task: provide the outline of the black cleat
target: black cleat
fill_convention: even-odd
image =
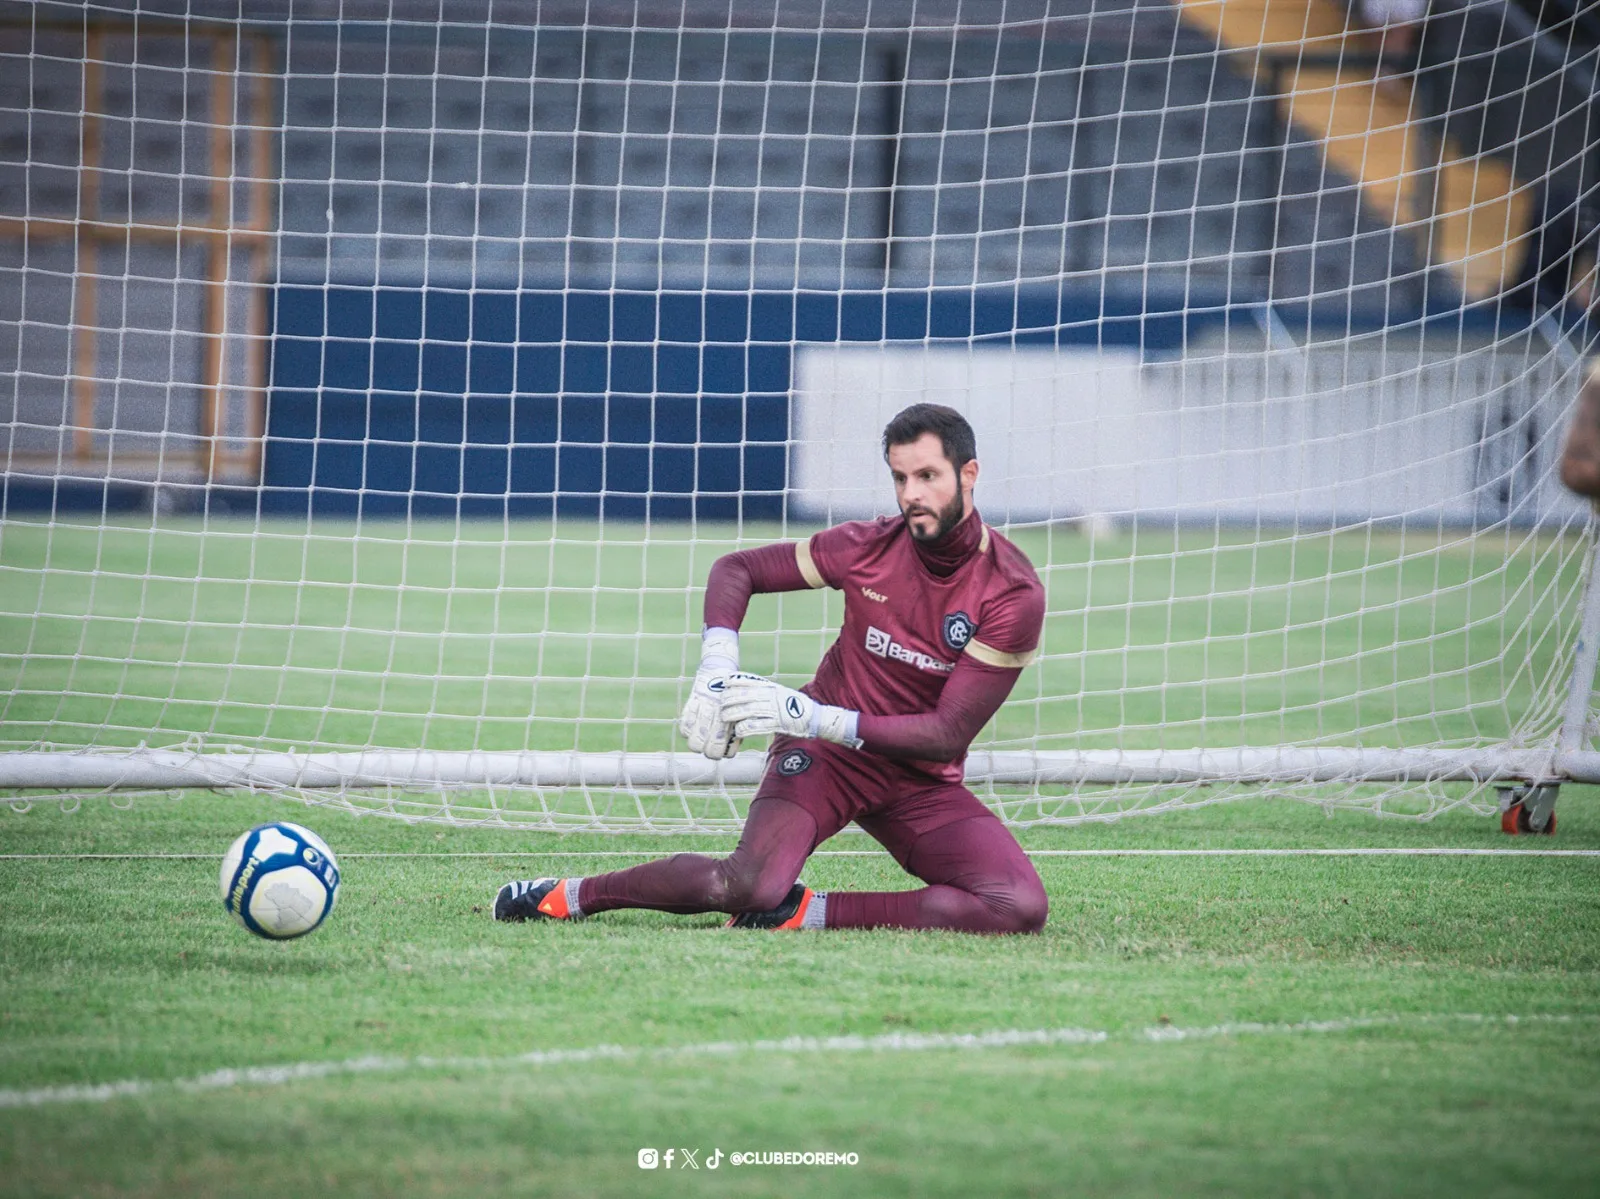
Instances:
[[[534,919],[569,919],[564,887],[566,880],[555,878],[542,878],[537,880],[513,881],[505,884],[498,892],[493,905],[493,916],[496,921],[518,922]]]
[[[781,904],[771,910],[740,913],[731,918],[726,927],[765,930],[798,929],[802,927],[805,914],[815,894],[812,889],[797,881],[792,887]]]

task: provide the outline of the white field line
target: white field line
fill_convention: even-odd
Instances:
[[[1079,1028],[1002,1030],[974,1033],[896,1033],[871,1036],[792,1037],[777,1040],[723,1041],[651,1048],[602,1045],[584,1048],[538,1050],[510,1056],[380,1057],[229,1068],[178,1080],[128,1080],[0,1091],[0,1110],[70,1103],[94,1103],[173,1092],[191,1094],[253,1086],[270,1086],[342,1076],[419,1071],[471,1072],[616,1061],[649,1062],[701,1057],[740,1057],[767,1054],[889,1053],[940,1050],[977,1051],[1017,1047],[1104,1044],[1114,1039],[1138,1043],[1161,1043],[1259,1035],[1326,1034],[1373,1028],[1448,1023],[1512,1029],[1523,1024],[1576,1024],[1600,1020],[1600,1014],[1485,1015],[1474,1013],[1391,1015],[1292,1023],[1235,1022],[1195,1028],[1161,1025],[1117,1033]]]
[[[1195,1028],[1164,1025],[1147,1026],[1137,1035],[1150,1042],[1166,1042],[1267,1034],[1331,1033],[1372,1028],[1448,1022],[1485,1026],[1514,1028],[1520,1024],[1573,1024],[1600,1020],[1600,1013],[1570,1014],[1540,1014],[1490,1016],[1477,1013],[1451,1013],[1447,1014],[1384,1015],[1289,1023],[1233,1022]]]
[[[294,1063],[276,1066],[229,1068],[186,1079],[168,1081],[126,1080],[102,1084],[73,1085],[22,1090],[0,1090],[0,1108],[32,1106],[68,1102],[99,1102],[163,1090],[201,1092],[250,1085],[275,1085],[342,1075],[420,1070],[473,1071],[586,1063],[604,1060],[641,1061],[708,1056],[743,1056],[766,1053],[897,1052],[949,1049],[975,1050],[1024,1045],[1103,1043],[1108,1037],[1104,1031],[1066,1028],[1045,1030],[1004,1030],[972,1034],[928,1034],[900,1033],[875,1036],[794,1037],[777,1040],[716,1042],[653,1048],[601,1045],[588,1048],[539,1050],[503,1057],[369,1057],[342,1061]]]
[[[1354,847],[1346,848],[1259,848],[1181,849],[1134,848],[1024,850],[1031,857],[1359,857],[1600,858],[1600,849],[1404,847]],[[551,851],[430,851],[340,852],[339,859],[588,858],[652,858],[664,855],[664,849],[624,851],[571,850]],[[0,853],[0,861],[89,860],[213,860],[218,854],[121,852],[117,853]],[[884,850],[817,850],[810,857],[883,857]],[[673,848],[673,853],[727,854],[732,846]]]

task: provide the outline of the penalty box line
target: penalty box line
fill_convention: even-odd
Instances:
[[[1177,848],[1025,849],[1030,858],[1174,857],[1319,857],[1600,858],[1600,849],[1407,847],[1347,847],[1339,848]],[[341,859],[597,858],[652,858],[664,855],[666,848],[646,850],[464,851],[355,851],[336,854]],[[218,856],[212,853],[161,853],[117,852],[109,853],[0,853],[0,861],[91,860],[212,860]],[[809,857],[882,857],[886,850],[817,850]],[[673,848],[673,853],[726,854],[732,846]]]
[[[1265,1035],[1331,1034],[1358,1030],[1454,1023],[1512,1029],[1524,1024],[1572,1024],[1600,1020],[1600,1014],[1485,1015],[1474,1013],[1388,1015],[1291,1023],[1234,1022],[1191,1028],[1162,1024],[1119,1032],[1079,1028],[1002,1030],[974,1033],[895,1033],[870,1036],[791,1037],[777,1040],[723,1041],[651,1048],[602,1045],[584,1048],[539,1050],[501,1057],[459,1056],[368,1057],[222,1069],[189,1078],[166,1080],[127,1079],[97,1084],[74,1084],[25,1089],[0,1089],[0,1110],[73,1103],[98,1103],[170,1093],[195,1094],[252,1086],[273,1086],[335,1077],[432,1071],[479,1072],[600,1062],[659,1062],[706,1057],[734,1058],[770,1054],[886,1053],[943,1050],[969,1051],[1066,1045],[1099,1045],[1111,1042],[1156,1044]]]

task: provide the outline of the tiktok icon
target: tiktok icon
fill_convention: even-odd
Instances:
[[[724,1156],[720,1148],[716,1148],[711,1156],[707,1157],[705,1164],[707,1169],[718,1169]]]

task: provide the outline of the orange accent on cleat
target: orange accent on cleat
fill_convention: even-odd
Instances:
[[[814,897],[815,893],[811,888],[806,888],[794,914],[787,920],[775,927],[779,929],[800,929],[803,925],[803,920],[810,903]]]
[[[558,919],[570,919],[570,912],[566,897],[566,879],[560,879],[537,905],[537,911],[549,918]]]
[[[727,922],[725,927],[767,930],[796,930],[802,928],[805,914],[815,894],[813,890],[797,882],[779,906],[766,911],[738,913]]]

